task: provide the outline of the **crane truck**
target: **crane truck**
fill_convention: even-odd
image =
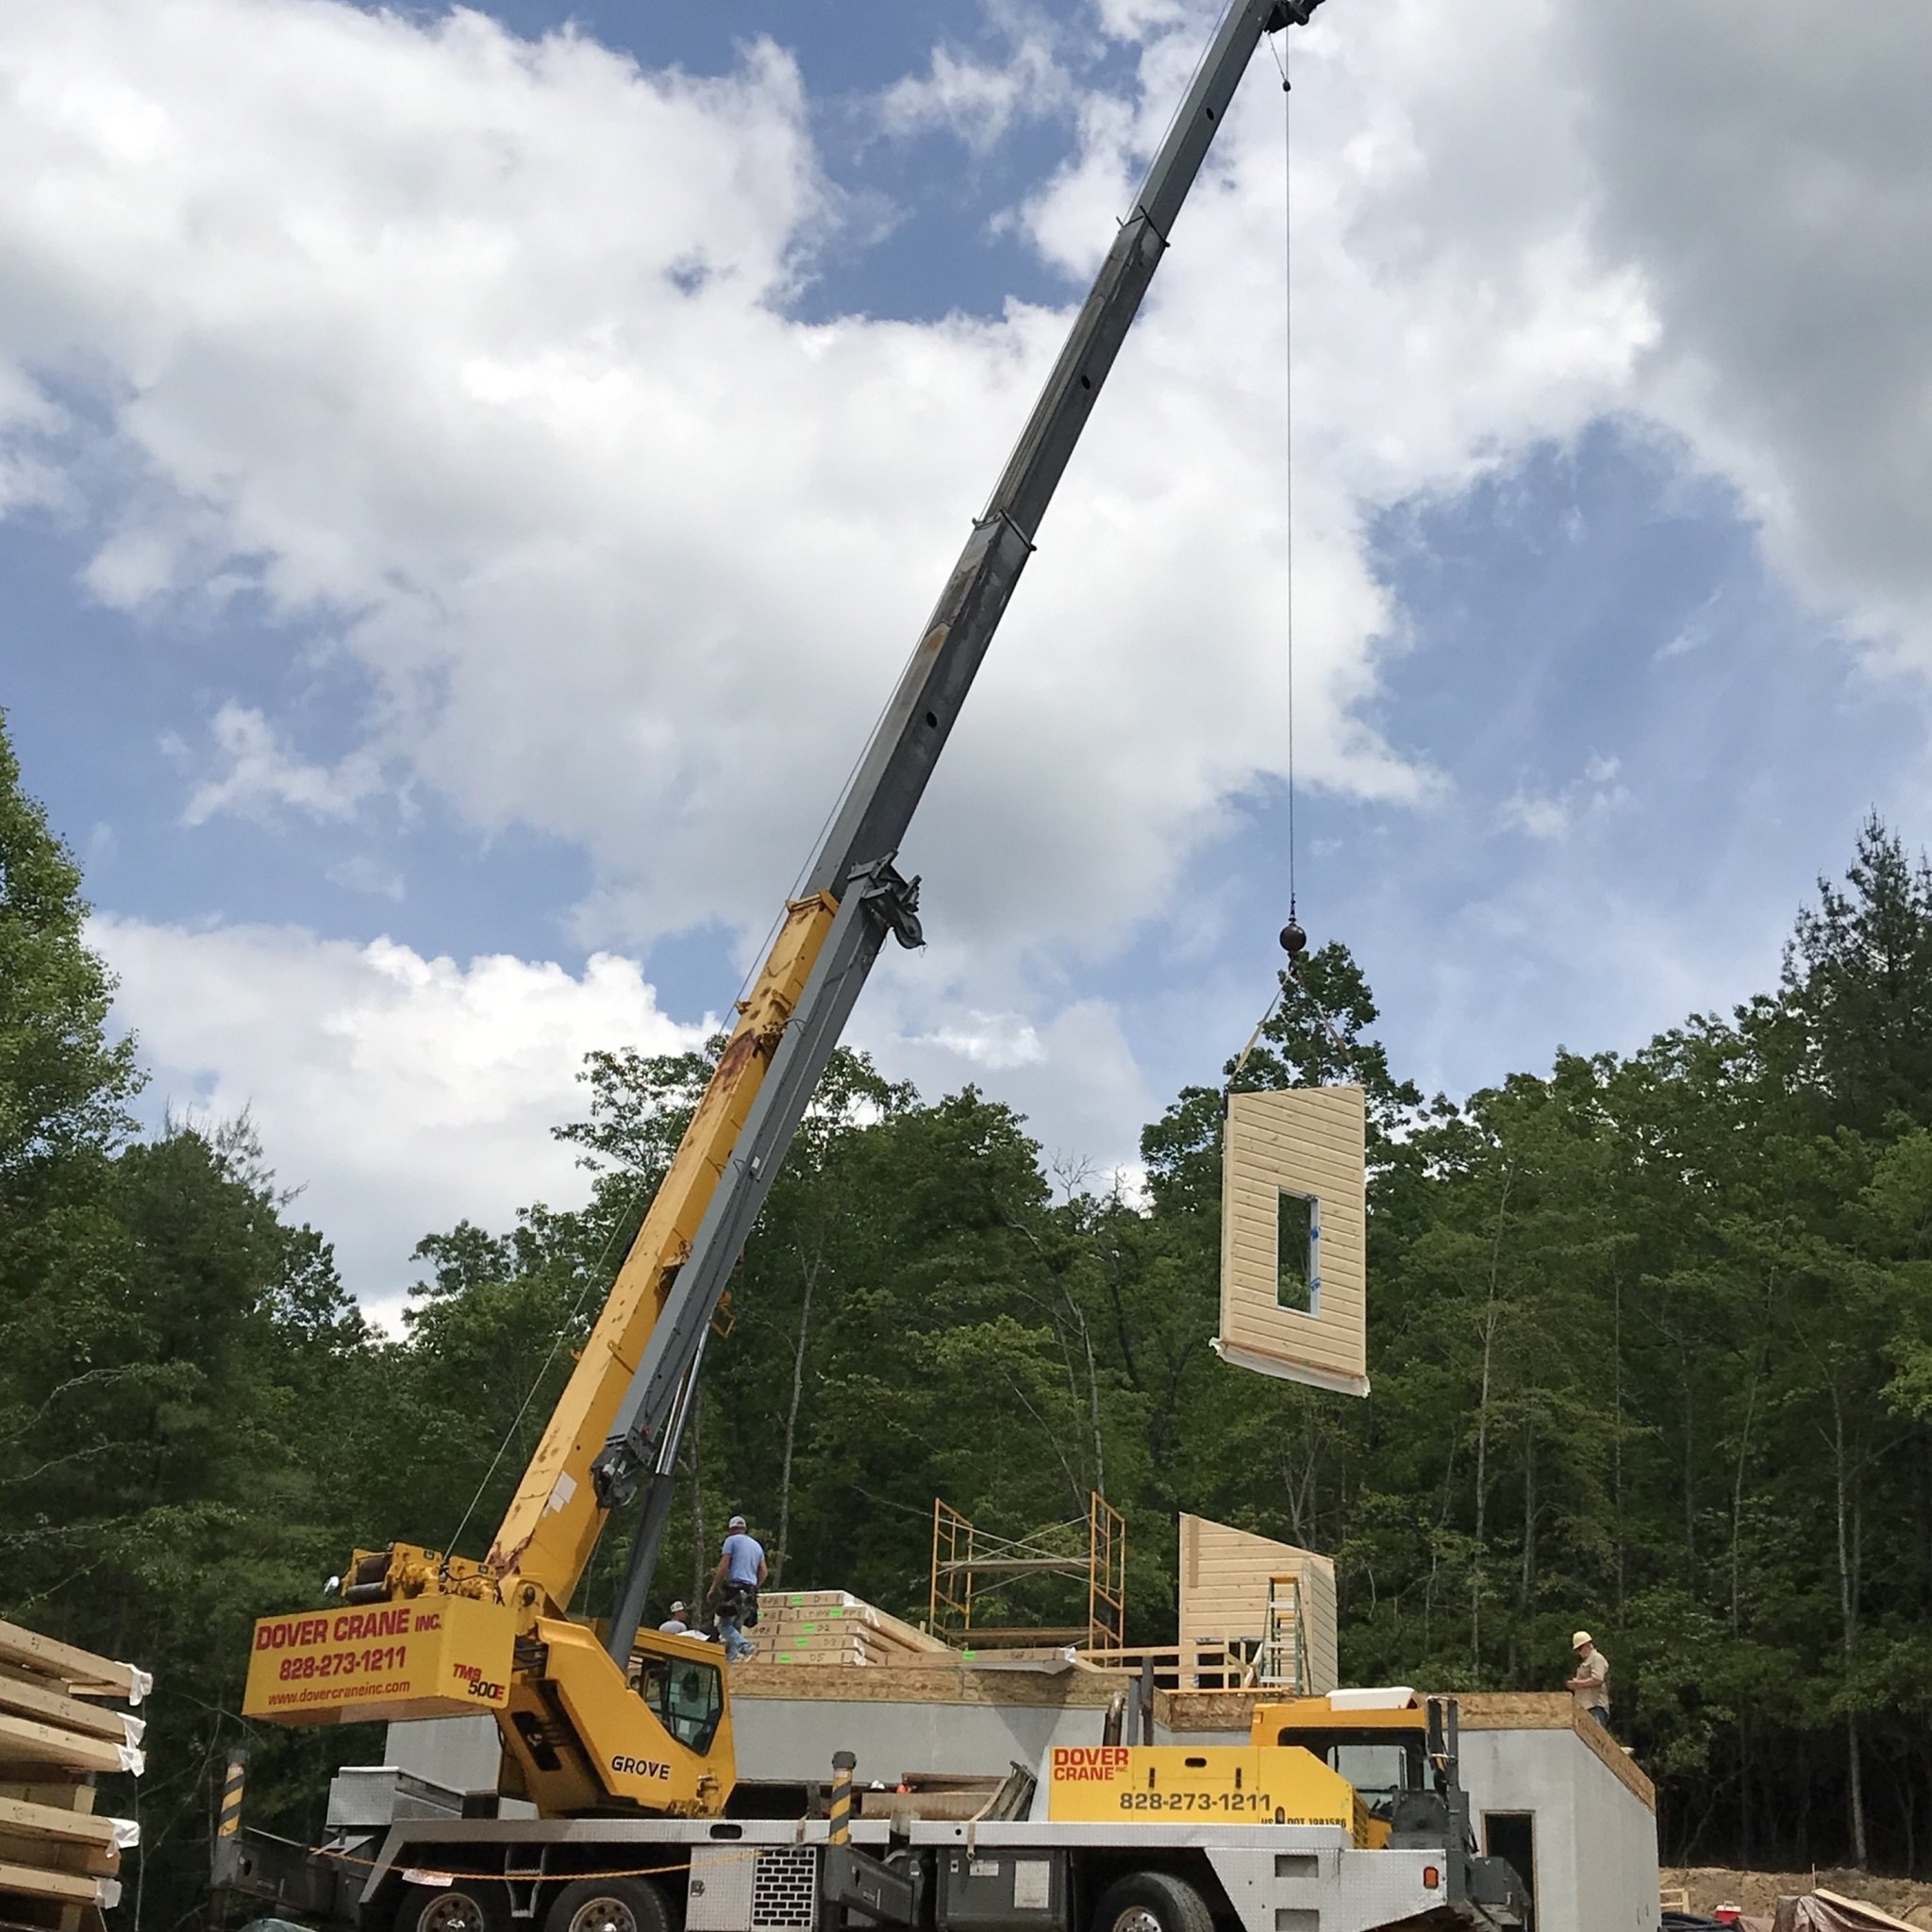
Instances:
[[[836,810],[487,1554],[477,1559],[396,1541],[354,1553],[336,1603],[256,1623],[243,1705],[249,1719],[303,1726],[489,1712],[501,1731],[500,1795],[527,1816],[453,1817],[426,1792],[373,1829],[291,1859],[241,1825],[239,1781],[217,1826],[217,1879],[228,1890],[272,1894],[283,1911],[353,1920],[366,1932],[730,1932],[854,1920],[944,1932],[1207,1932],[1211,1919],[1253,1932],[1353,1932],[1428,1914],[1507,1924],[1507,1875],[1471,1855],[1455,1804],[1453,1733],[1438,1716],[1424,1829],[1378,1837],[1348,1782],[1299,1744],[1186,1749],[1100,1740],[1043,1780],[1027,1775],[980,1820],[889,1827],[867,1821],[738,1818],[729,1676],[714,1644],[639,1627],[668,1512],[679,1439],[732,1270],[868,974],[888,940],[919,945],[919,880],[898,863],[907,829],[1035,542],[1041,523],[1241,80],[1263,37],[1306,25],[1323,0],[1231,0],[985,509],[977,521]],[[627,1563],[602,1632],[570,1608],[599,1536],[620,1515],[632,1525]]]

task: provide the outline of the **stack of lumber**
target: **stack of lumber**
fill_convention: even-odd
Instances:
[[[928,1661],[934,1653],[945,1654],[948,1647],[939,1640],[841,1591],[765,1592],[760,1599],[758,1624],[754,1634],[759,1645],[759,1660],[784,1664],[909,1665]]]
[[[99,1924],[99,1910],[119,1903],[121,1855],[139,1841],[135,1824],[94,1814],[95,1780],[100,1774],[142,1773],[143,1720],[109,1706],[140,1704],[152,1686],[147,1674],[0,1621],[0,1924],[77,1932]]]

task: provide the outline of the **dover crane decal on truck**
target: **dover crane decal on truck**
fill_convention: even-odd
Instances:
[[[1367,1815],[1349,1782],[1299,1747],[1102,1746],[1053,1748],[1047,1767],[1047,1817],[1053,1821],[1120,1824],[1157,1819],[1174,1822],[1241,1821],[1280,1824],[1338,1826],[1349,1832],[1357,1847],[1369,1843]]]

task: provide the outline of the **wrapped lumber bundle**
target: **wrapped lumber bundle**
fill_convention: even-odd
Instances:
[[[904,1667],[929,1661],[934,1653],[946,1654],[947,1647],[940,1641],[842,1591],[766,1592],[760,1600],[758,1636],[761,1661],[795,1664],[865,1664]]]
[[[95,1780],[100,1774],[142,1773],[143,1720],[111,1706],[139,1706],[152,1686],[146,1673],[0,1621],[0,1924],[84,1932],[119,1901],[121,1855],[139,1841],[137,1825],[94,1812]]]

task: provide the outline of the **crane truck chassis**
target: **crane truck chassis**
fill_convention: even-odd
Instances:
[[[924,1820],[911,1811],[852,1820],[852,1755],[836,1754],[830,1782],[789,1817],[540,1819],[460,1818],[458,1796],[386,1771],[360,1774],[375,1803],[362,1806],[352,1773],[330,1842],[310,1852],[241,1828],[242,1768],[233,1764],[214,1866],[218,1891],[357,1932],[1365,1932],[1418,1924],[1507,1932],[1524,1924],[1521,1882],[1503,1859],[1474,1856],[1467,1799],[1458,1783],[1456,1703],[1431,1698],[1418,1719],[1402,1788],[1375,1795],[1374,1807],[1319,1756],[1324,1736],[1353,1736],[1319,1705],[1257,1707],[1250,1746],[1056,1746],[1037,1772],[1018,1766],[973,1820]]]

